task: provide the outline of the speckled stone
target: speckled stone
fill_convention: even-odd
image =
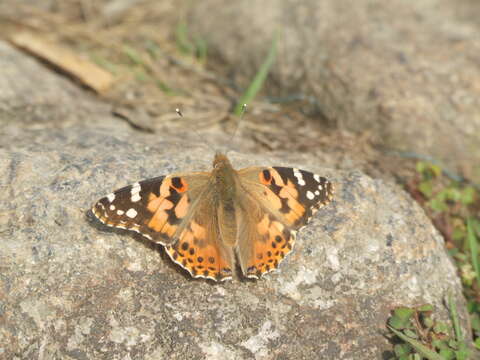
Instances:
[[[0,180],[0,358],[15,359],[372,359],[393,348],[385,338],[385,323],[391,309],[398,305],[434,304],[445,318],[447,313],[442,301],[449,291],[455,294],[464,325],[466,315],[460,284],[453,266],[444,249],[442,239],[423,212],[409,196],[395,185],[371,178],[358,171],[340,171],[325,167],[323,162],[306,154],[272,155],[231,152],[230,157],[234,166],[263,165],[295,166],[321,174],[334,181],[337,189],[334,202],[319,211],[308,226],[299,233],[294,251],[280,266],[280,271],[257,281],[236,280],[221,284],[192,279],[166,256],[162,249],[135,235],[122,231],[110,230],[98,224],[89,213],[92,203],[112,190],[139,180],[172,172],[210,169],[214,153],[205,147],[177,138],[139,134],[110,116],[103,105],[71,89],[76,98],[65,100],[69,107],[77,101],[81,104],[74,114],[64,112],[65,120],[48,116],[64,105],[46,98],[53,105],[41,111],[41,119],[31,118],[21,103],[9,108],[12,100],[0,83],[0,99],[7,110],[0,114]],[[11,55],[0,57],[0,69],[12,69],[23,57],[0,43],[0,51]],[[69,86],[64,80],[45,74],[45,93],[62,84]],[[32,62],[26,70],[48,72]]]

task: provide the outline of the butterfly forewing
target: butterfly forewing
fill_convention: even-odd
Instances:
[[[311,218],[319,208],[326,205],[332,200],[334,191],[333,184],[325,178],[313,173],[307,171],[294,168],[280,167],[272,167],[270,173],[272,180],[271,188],[276,189],[284,205],[283,210],[286,213],[292,212],[296,215],[291,219],[295,218],[294,222],[289,224],[293,229],[298,229],[306,225]]]
[[[160,233],[153,231],[147,224],[147,219],[151,219],[153,214],[148,209],[149,199],[153,196],[160,196],[160,188],[165,177],[163,176],[138,182],[132,185],[126,186],[111,193],[98,201],[92,208],[92,212],[100,221],[109,226],[119,228],[131,230],[139,232],[151,240],[158,242],[162,242],[163,237]]]
[[[209,178],[208,173],[195,173],[187,177],[179,175],[164,176],[138,182],[115,191],[100,200],[93,206],[92,210],[96,217],[104,223],[109,226],[131,230],[139,232],[151,240],[163,244],[167,244],[173,241],[180,225],[189,212],[191,203],[198,194],[198,190],[205,186]]]
[[[327,204],[332,200],[334,191],[333,184],[325,178],[313,173],[295,168],[279,167],[252,167],[243,169],[239,171],[244,188],[249,192],[254,194],[256,200],[260,202],[268,211],[274,214],[284,224],[292,229],[298,229],[307,224],[313,214],[321,207]]]

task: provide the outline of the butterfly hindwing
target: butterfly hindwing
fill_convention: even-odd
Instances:
[[[252,278],[259,278],[264,274],[276,269],[286,256],[294,247],[296,231],[290,229],[281,222],[277,217],[262,206],[260,202],[256,200],[254,196],[246,195],[242,201],[240,215],[239,228],[237,238],[237,251],[238,257],[243,274],[247,277]]]
[[[166,251],[173,261],[183,267],[190,273],[192,277],[202,277],[214,280],[224,280],[231,279],[232,275],[232,269],[234,261],[232,248],[225,245],[222,241],[219,235],[219,228],[215,214],[215,209],[211,200],[212,192],[208,192],[195,209],[194,213],[185,226],[177,241],[171,245],[166,246]]]

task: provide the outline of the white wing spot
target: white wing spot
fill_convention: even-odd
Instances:
[[[300,186],[304,186],[306,183],[303,178],[303,176],[299,169],[295,168],[293,169],[294,175],[297,178],[297,182]]]
[[[135,218],[137,215],[138,214],[136,210],[132,208],[130,208],[126,213],[127,216],[131,218]]]
[[[321,184],[319,184],[318,187],[319,190],[323,190],[323,188]]]
[[[319,183],[320,181],[320,176],[318,174],[314,174],[314,176],[313,176],[315,180],[315,181]]]
[[[121,216],[122,215],[124,214],[124,211],[122,210],[117,210],[117,215]]]
[[[111,193],[107,195],[107,198],[110,203],[114,201],[115,197],[115,194],[113,193]]]
[[[132,194],[133,192],[137,192],[140,191],[141,187],[139,183],[140,182],[134,182],[136,183],[132,184],[132,188],[131,190]]]
[[[112,204],[113,205],[109,205],[111,206],[109,207],[111,211],[114,211],[115,210],[115,206]]]
[[[318,190],[316,190],[315,193],[316,196],[319,196],[320,195],[320,191]]]
[[[133,184],[131,190],[131,194],[134,194],[140,192],[141,188],[141,185],[137,182]]]
[[[314,193],[310,192],[312,191],[307,191],[306,196],[309,200],[313,200],[315,196]]]
[[[133,184],[131,190],[131,200],[132,202],[136,202],[140,200],[141,198],[139,194],[139,193],[141,190],[141,185],[137,182]]]

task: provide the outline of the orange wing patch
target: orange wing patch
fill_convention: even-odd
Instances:
[[[276,169],[270,168],[269,171],[273,180],[274,184],[279,187],[276,194],[281,199],[282,205],[282,212],[286,221],[288,225],[292,226],[296,224],[304,215],[306,210],[304,206],[298,201],[299,197],[298,191],[294,183],[288,178],[286,184]]]
[[[232,275],[231,262],[232,264],[232,256],[227,248],[221,249],[214,240],[214,234],[208,234],[207,228],[192,220],[187,228],[182,233],[178,241],[174,244],[165,247],[167,253],[175,263],[179,264],[189,272],[191,276],[196,278],[201,277],[221,281],[231,279]]]
[[[187,191],[188,185],[184,178],[178,177],[168,177],[164,179],[157,197],[154,193],[150,193],[147,204],[147,210],[154,214],[146,223],[147,227],[160,234],[163,239],[172,239],[176,234],[182,219],[185,217],[189,209],[190,202],[187,194],[181,194]]]
[[[293,248],[295,240],[295,232],[288,229],[280,222],[265,214],[261,220],[257,225],[257,231],[260,236],[258,240],[253,243],[253,252],[251,257],[247,262],[246,271],[245,275],[250,278],[259,278],[264,274],[277,268],[281,262],[285,257]]]

